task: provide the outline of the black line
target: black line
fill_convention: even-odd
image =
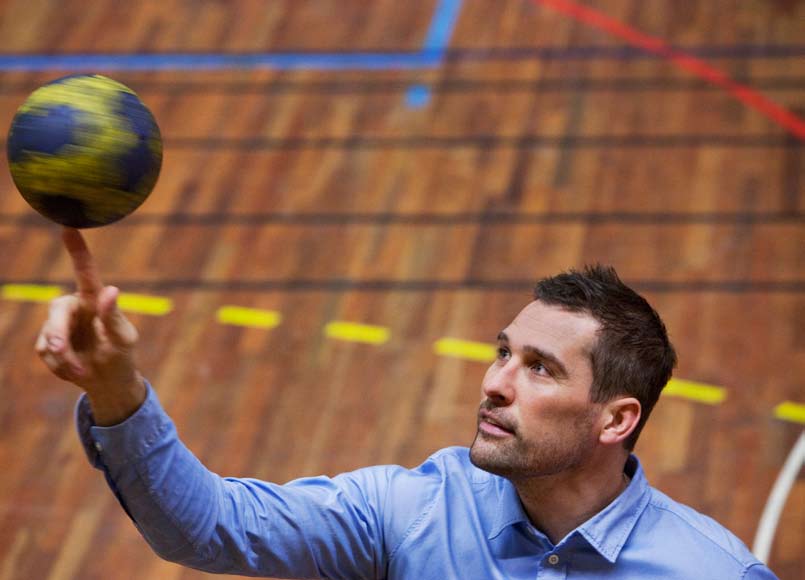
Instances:
[[[637,135],[543,136],[539,135],[507,136],[482,134],[461,136],[437,136],[375,137],[356,135],[345,137],[293,137],[283,138],[261,137],[228,138],[210,137],[179,137],[163,136],[166,150],[183,150],[291,151],[336,149],[341,150],[436,149],[442,150],[476,148],[487,150],[495,148],[525,149],[543,147],[590,149],[601,148],[613,149],[711,147],[730,148],[795,148],[805,146],[805,139],[792,142],[783,135],[674,134],[670,135]],[[6,147],[5,141],[0,141],[0,147]]]
[[[374,225],[379,226],[399,225],[410,226],[510,225],[527,225],[532,224],[555,225],[567,224],[608,225],[612,224],[633,225],[751,225],[775,224],[780,225],[805,223],[805,213],[796,211],[779,211],[775,212],[721,212],[701,213],[679,212],[557,212],[536,213],[532,212],[462,212],[445,214],[431,213],[265,213],[234,214],[218,213],[185,213],[159,214],[135,213],[121,221],[115,227],[151,225],[190,226],[210,227],[231,225],[246,226],[281,225],[320,226]],[[0,214],[0,225],[42,228],[52,228],[53,224],[32,211],[21,214]]]
[[[356,135],[345,137],[298,137],[282,138],[260,137],[232,138],[198,137],[165,137],[165,144],[168,149],[218,150],[222,149],[251,151],[262,150],[281,150],[285,151],[321,149],[360,150],[417,149],[444,149],[480,148],[487,150],[494,148],[512,148],[517,149],[543,147],[572,148],[670,148],[693,147],[754,148],[789,148],[793,145],[785,136],[763,135],[729,135],[723,134],[629,135],[557,136],[527,135],[523,136],[501,136],[488,134],[484,135],[446,136],[373,137]],[[805,146],[805,141],[799,141],[797,146]]]
[[[171,292],[178,291],[251,292],[429,292],[454,291],[488,291],[529,292],[536,280],[512,279],[490,280],[477,279],[457,280],[390,280],[386,279],[362,280],[336,278],[320,280],[309,279],[273,280],[215,280],[181,279],[133,280],[118,279],[111,282],[127,291]],[[799,294],[805,292],[805,280],[775,281],[761,281],[739,280],[717,281],[697,280],[685,281],[641,280],[626,281],[629,285],[639,292],[664,293],[724,293],[728,294],[769,293]],[[73,287],[72,280],[0,280],[0,284],[28,284],[55,285],[63,287]]]
[[[473,48],[461,47],[446,50],[446,56],[448,60],[464,59],[469,60],[503,61],[518,60],[556,60],[560,61],[610,59],[617,60],[644,60],[665,59],[662,55],[646,51],[644,48],[630,45],[578,45],[574,46],[482,47]],[[668,45],[670,51],[708,59],[742,59],[795,58],[805,56],[805,45],[778,45],[736,44],[734,45]]]
[[[670,135],[637,135],[543,136],[539,135],[507,136],[482,134],[461,136],[438,136],[376,137],[356,135],[345,137],[290,137],[284,138],[262,137],[226,138],[212,137],[179,137],[163,136],[166,149],[181,150],[238,150],[243,151],[276,150],[284,151],[326,149],[351,150],[429,149],[506,148],[521,149],[543,147],[570,148],[604,148],[613,149],[652,148],[716,147],[729,148],[793,148],[805,146],[805,141],[799,140],[793,143],[783,135],[674,134]],[[5,147],[6,141],[0,141],[0,146]]]
[[[531,79],[503,79],[491,80],[468,78],[458,78],[433,81],[423,81],[420,76],[411,75],[409,79],[307,80],[279,79],[268,81],[215,81],[140,79],[132,77],[131,84],[141,95],[156,92],[177,96],[206,94],[241,95],[255,94],[273,96],[284,94],[321,95],[329,97],[337,95],[394,95],[407,90],[414,84],[426,84],[434,94],[456,94],[476,92],[494,92],[508,94],[527,92],[554,92],[573,91],[596,92],[694,91],[721,92],[723,88],[701,79],[661,77],[639,78],[630,77],[594,78],[578,78],[570,77]],[[779,77],[734,77],[734,81],[763,90],[805,90],[805,78]],[[25,95],[39,87],[42,83],[23,80],[18,82],[0,83],[0,94],[14,94]]]

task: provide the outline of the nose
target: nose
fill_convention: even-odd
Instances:
[[[513,403],[515,392],[515,382],[516,364],[512,359],[503,364],[497,361],[492,364],[488,370],[482,382],[482,393],[489,401],[497,406],[505,406]]]

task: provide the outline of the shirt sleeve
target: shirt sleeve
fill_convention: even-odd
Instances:
[[[76,421],[80,438],[90,463],[103,471],[112,490],[143,536],[158,555],[168,560],[210,572],[283,577],[372,578],[383,577],[386,565],[382,513],[390,473],[381,468],[371,468],[331,478],[325,477],[306,478],[279,485],[253,479],[222,478],[206,469],[178,438],[174,424],[163,410],[149,384],[147,398],[137,412],[122,423],[109,427],[95,426],[86,396],[77,404]]]

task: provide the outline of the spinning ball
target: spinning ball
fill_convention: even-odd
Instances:
[[[125,217],[144,202],[156,183],[162,160],[162,143],[159,129],[153,116],[132,90],[120,83],[99,75],[74,75],[55,80],[35,90],[18,110],[12,122],[7,143],[10,170],[15,184],[27,202],[42,215],[58,223],[75,228],[87,228],[105,225]]]

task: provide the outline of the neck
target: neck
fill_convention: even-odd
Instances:
[[[629,479],[624,472],[624,462],[610,462],[605,466],[585,466],[554,475],[523,478],[511,481],[515,487],[532,524],[548,536],[552,543],[556,544],[573,530],[606,507],[625,490],[629,483]]]

